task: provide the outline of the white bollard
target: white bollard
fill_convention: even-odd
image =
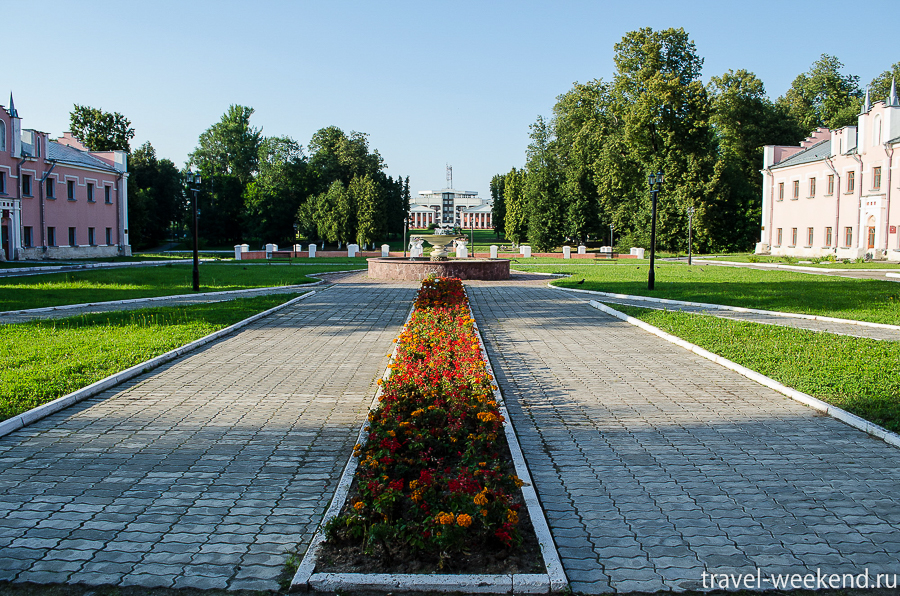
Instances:
[[[273,256],[273,252],[277,251],[277,245],[269,243],[271,244],[265,244],[266,259],[271,259]]]
[[[570,259],[571,257],[571,247],[569,246],[563,246],[562,248],[563,254],[563,258],[566,259]]]
[[[384,259],[384,257],[389,257],[389,252],[390,248],[388,244],[384,244],[382,245],[381,246],[381,255]]]
[[[456,240],[456,257],[461,259],[468,258],[467,243],[465,240]]]
[[[526,258],[530,258],[532,253],[532,247],[527,245],[523,245],[521,248],[521,252],[522,256]]]
[[[359,245],[357,244],[348,244],[347,247],[348,253],[348,257],[355,257],[359,251]]]
[[[577,248],[577,254],[586,254],[586,246],[582,245],[579,245]]]
[[[491,245],[490,248],[490,258],[493,259],[497,259],[498,257],[498,253],[499,247],[496,245]]]
[[[299,244],[295,244],[293,247],[293,252],[297,253],[302,252],[302,245]]]
[[[316,254],[317,246],[316,244],[310,244],[309,247],[309,255],[307,255],[311,258],[315,258]]]
[[[241,260],[242,250],[242,245],[235,245],[234,248],[234,256],[235,260]]]
[[[630,250],[630,254],[635,256],[635,257],[639,259],[643,259],[645,250],[644,248],[634,247],[633,246]]]

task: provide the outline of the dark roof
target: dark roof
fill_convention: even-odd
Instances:
[[[106,162],[92,156],[88,153],[66,145],[52,141],[48,143],[48,159],[68,164],[93,168],[113,172],[118,172],[113,166]]]
[[[770,167],[773,169],[797,165],[818,161],[830,156],[831,152],[831,142],[829,138],[817,144],[805,149],[778,163]]]

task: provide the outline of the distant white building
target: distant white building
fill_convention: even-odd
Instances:
[[[450,188],[445,189],[420,191],[412,202],[410,214],[412,228],[425,228],[432,223],[444,226],[453,226],[465,228],[486,229],[492,228],[490,203],[479,197],[477,191],[458,190]]]

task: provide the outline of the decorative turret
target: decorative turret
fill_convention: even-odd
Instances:
[[[860,115],[866,114],[871,110],[870,93],[869,86],[867,86],[866,89],[865,97],[863,106],[861,110]]]
[[[12,92],[10,93],[10,97],[9,104],[10,106],[8,110],[9,115],[13,118],[17,118],[19,117],[17,113],[17,111],[14,105],[14,101]]]
[[[892,78],[892,83],[889,97],[887,103],[888,107],[900,107],[900,101],[898,98],[896,87],[896,83],[894,78]]]
[[[12,149],[11,155],[16,158],[20,158],[22,155],[21,120],[15,107],[12,92],[10,94],[10,105],[8,111],[10,116]]]

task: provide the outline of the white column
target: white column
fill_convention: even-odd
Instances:
[[[582,245],[579,245],[577,248],[577,254],[586,254],[586,246]]]
[[[310,244],[309,247],[309,257],[311,258],[315,258],[316,254],[317,246],[316,244]]]
[[[234,248],[234,256],[235,260],[241,260],[242,252],[241,248],[243,247],[240,245],[235,245]]]
[[[530,258],[531,256],[532,251],[532,247],[527,245],[523,245],[519,248],[521,248],[521,253],[523,257]]]
[[[347,247],[348,253],[348,257],[355,257],[356,255],[359,251],[359,245],[357,244],[348,244]]]
[[[491,245],[490,248],[490,258],[494,259],[498,258],[498,248],[500,248],[496,245]]]
[[[389,257],[389,250],[390,248],[388,244],[385,244],[381,245],[381,256],[384,257]]]
[[[563,258],[566,259],[570,259],[571,257],[571,247],[569,246],[563,246],[562,248],[563,254]]]

